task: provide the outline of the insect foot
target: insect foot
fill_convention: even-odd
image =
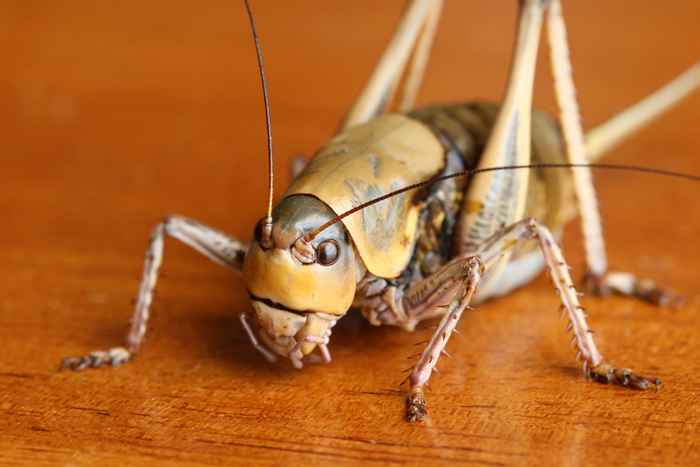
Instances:
[[[406,400],[406,419],[410,422],[423,421],[427,414],[427,403],[424,396],[423,390],[420,386],[412,389]]]
[[[126,349],[122,347],[116,347],[105,351],[95,351],[85,356],[73,357],[67,357],[62,360],[61,369],[68,369],[78,371],[88,368],[97,368],[106,365],[111,365],[113,368],[119,366],[131,360],[132,354]]]
[[[681,306],[684,302],[683,297],[671,289],[665,289],[658,287],[655,281],[648,279],[640,279],[630,273],[622,272],[609,272],[603,275],[588,272],[584,277],[584,288],[589,294],[600,297],[607,297],[614,294],[619,295],[633,297],[653,305],[666,308],[675,308]]]
[[[649,378],[636,374],[629,369],[623,368],[615,368],[611,365],[606,363],[602,363],[594,367],[589,368],[587,376],[597,382],[605,384],[616,384],[634,389],[645,390],[652,388],[659,389],[662,385],[661,379],[655,378]]]

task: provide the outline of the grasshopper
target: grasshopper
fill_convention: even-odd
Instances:
[[[609,271],[591,171],[597,158],[700,85],[699,63],[646,99],[586,134],[582,131],[571,70],[565,25],[559,0],[520,0],[516,39],[504,98],[500,105],[478,102],[414,109],[414,103],[426,66],[442,8],[442,0],[410,0],[395,34],[366,85],[344,119],[337,134],[297,171],[296,178],[276,206],[273,202],[272,140],[267,85],[254,18],[246,0],[258,61],[266,113],[269,183],[267,213],[257,224],[250,245],[183,216],[169,216],[154,228],[146,253],[144,270],[125,346],[64,359],[63,366],[74,370],[122,364],[134,358],[144,339],[166,235],[178,239],[218,263],[242,272],[254,311],[240,313],[240,322],[252,345],[271,363],[284,356],[298,369],[308,362],[332,362],[328,346],[334,324],[354,307],[373,325],[393,325],[411,332],[422,321],[439,318],[439,324],[408,375],[407,417],[409,421],[422,420],[427,413],[424,389],[464,311],[476,303],[505,294],[529,282],[544,269],[549,272],[568,320],[578,358],[587,379],[639,389],[659,388],[660,381],[611,364],[600,353],[558,242],[565,224],[577,215],[581,215],[587,268],[583,287],[599,295],[614,293],[634,297],[662,306],[675,303],[678,296],[630,273]],[[542,26],[546,21],[561,127],[550,116],[532,110],[534,72]],[[397,113],[388,113],[391,102],[397,101]]]

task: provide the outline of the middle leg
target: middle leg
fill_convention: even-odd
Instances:
[[[568,266],[559,247],[548,228],[533,219],[526,219],[512,225],[493,237],[480,248],[479,253],[487,268],[490,263],[498,258],[506,250],[514,247],[517,243],[533,238],[537,240],[546,262],[547,269],[558,293],[563,309],[568,314],[569,322],[568,329],[573,332],[577,351],[577,360],[582,361],[584,375],[598,382],[618,384],[636,389],[646,389],[660,385],[660,380],[637,375],[627,368],[618,369],[606,362],[596,346],[592,331],[587,324],[585,311],[580,302],[579,297],[570,275]]]

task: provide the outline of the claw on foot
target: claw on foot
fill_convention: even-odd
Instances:
[[[656,282],[650,279],[640,279],[629,273],[621,272],[609,272],[603,276],[591,272],[587,272],[584,277],[583,284],[583,289],[589,294],[600,297],[607,297],[614,294],[633,297],[656,306],[667,308],[674,308],[683,304],[683,298],[671,289],[663,289],[657,286]]]
[[[410,422],[423,421],[427,414],[427,405],[422,388],[418,387],[412,389],[406,401],[406,419]]]
[[[97,368],[105,365],[109,365],[116,367],[128,362],[133,356],[128,350],[122,347],[117,347],[104,351],[95,351],[85,356],[73,357],[67,357],[62,360],[61,369],[69,369],[75,371],[79,371],[88,368]]]
[[[581,289],[586,293],[593,296],[602,297],[606,297],[610,296],[612,292],[609,286],[606,284],[605,277],[589,271],[584,274]]]
[[[604,384],[615,384],[634,389],[645,390],[652,388],[659,389],[662,384],[661,380],[657,378],[650,378],[639,375],[626,368],[616,368],[606,363],[602,363],[588,370],[588,377],[597,382]]]
[[[681,306],[684,302],[683,297],[671,290],[658,288],[653,280],[638,280],[635,287],[634,296],[653,305],[668,308],[673,308]]]

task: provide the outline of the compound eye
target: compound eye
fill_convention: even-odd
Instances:
[[[335,263],[339,256],[339,244],[334,240],[330,239],[324,241],[320,243],[317,249],[317,259],[319,263],[325,266],[329,266]]]

